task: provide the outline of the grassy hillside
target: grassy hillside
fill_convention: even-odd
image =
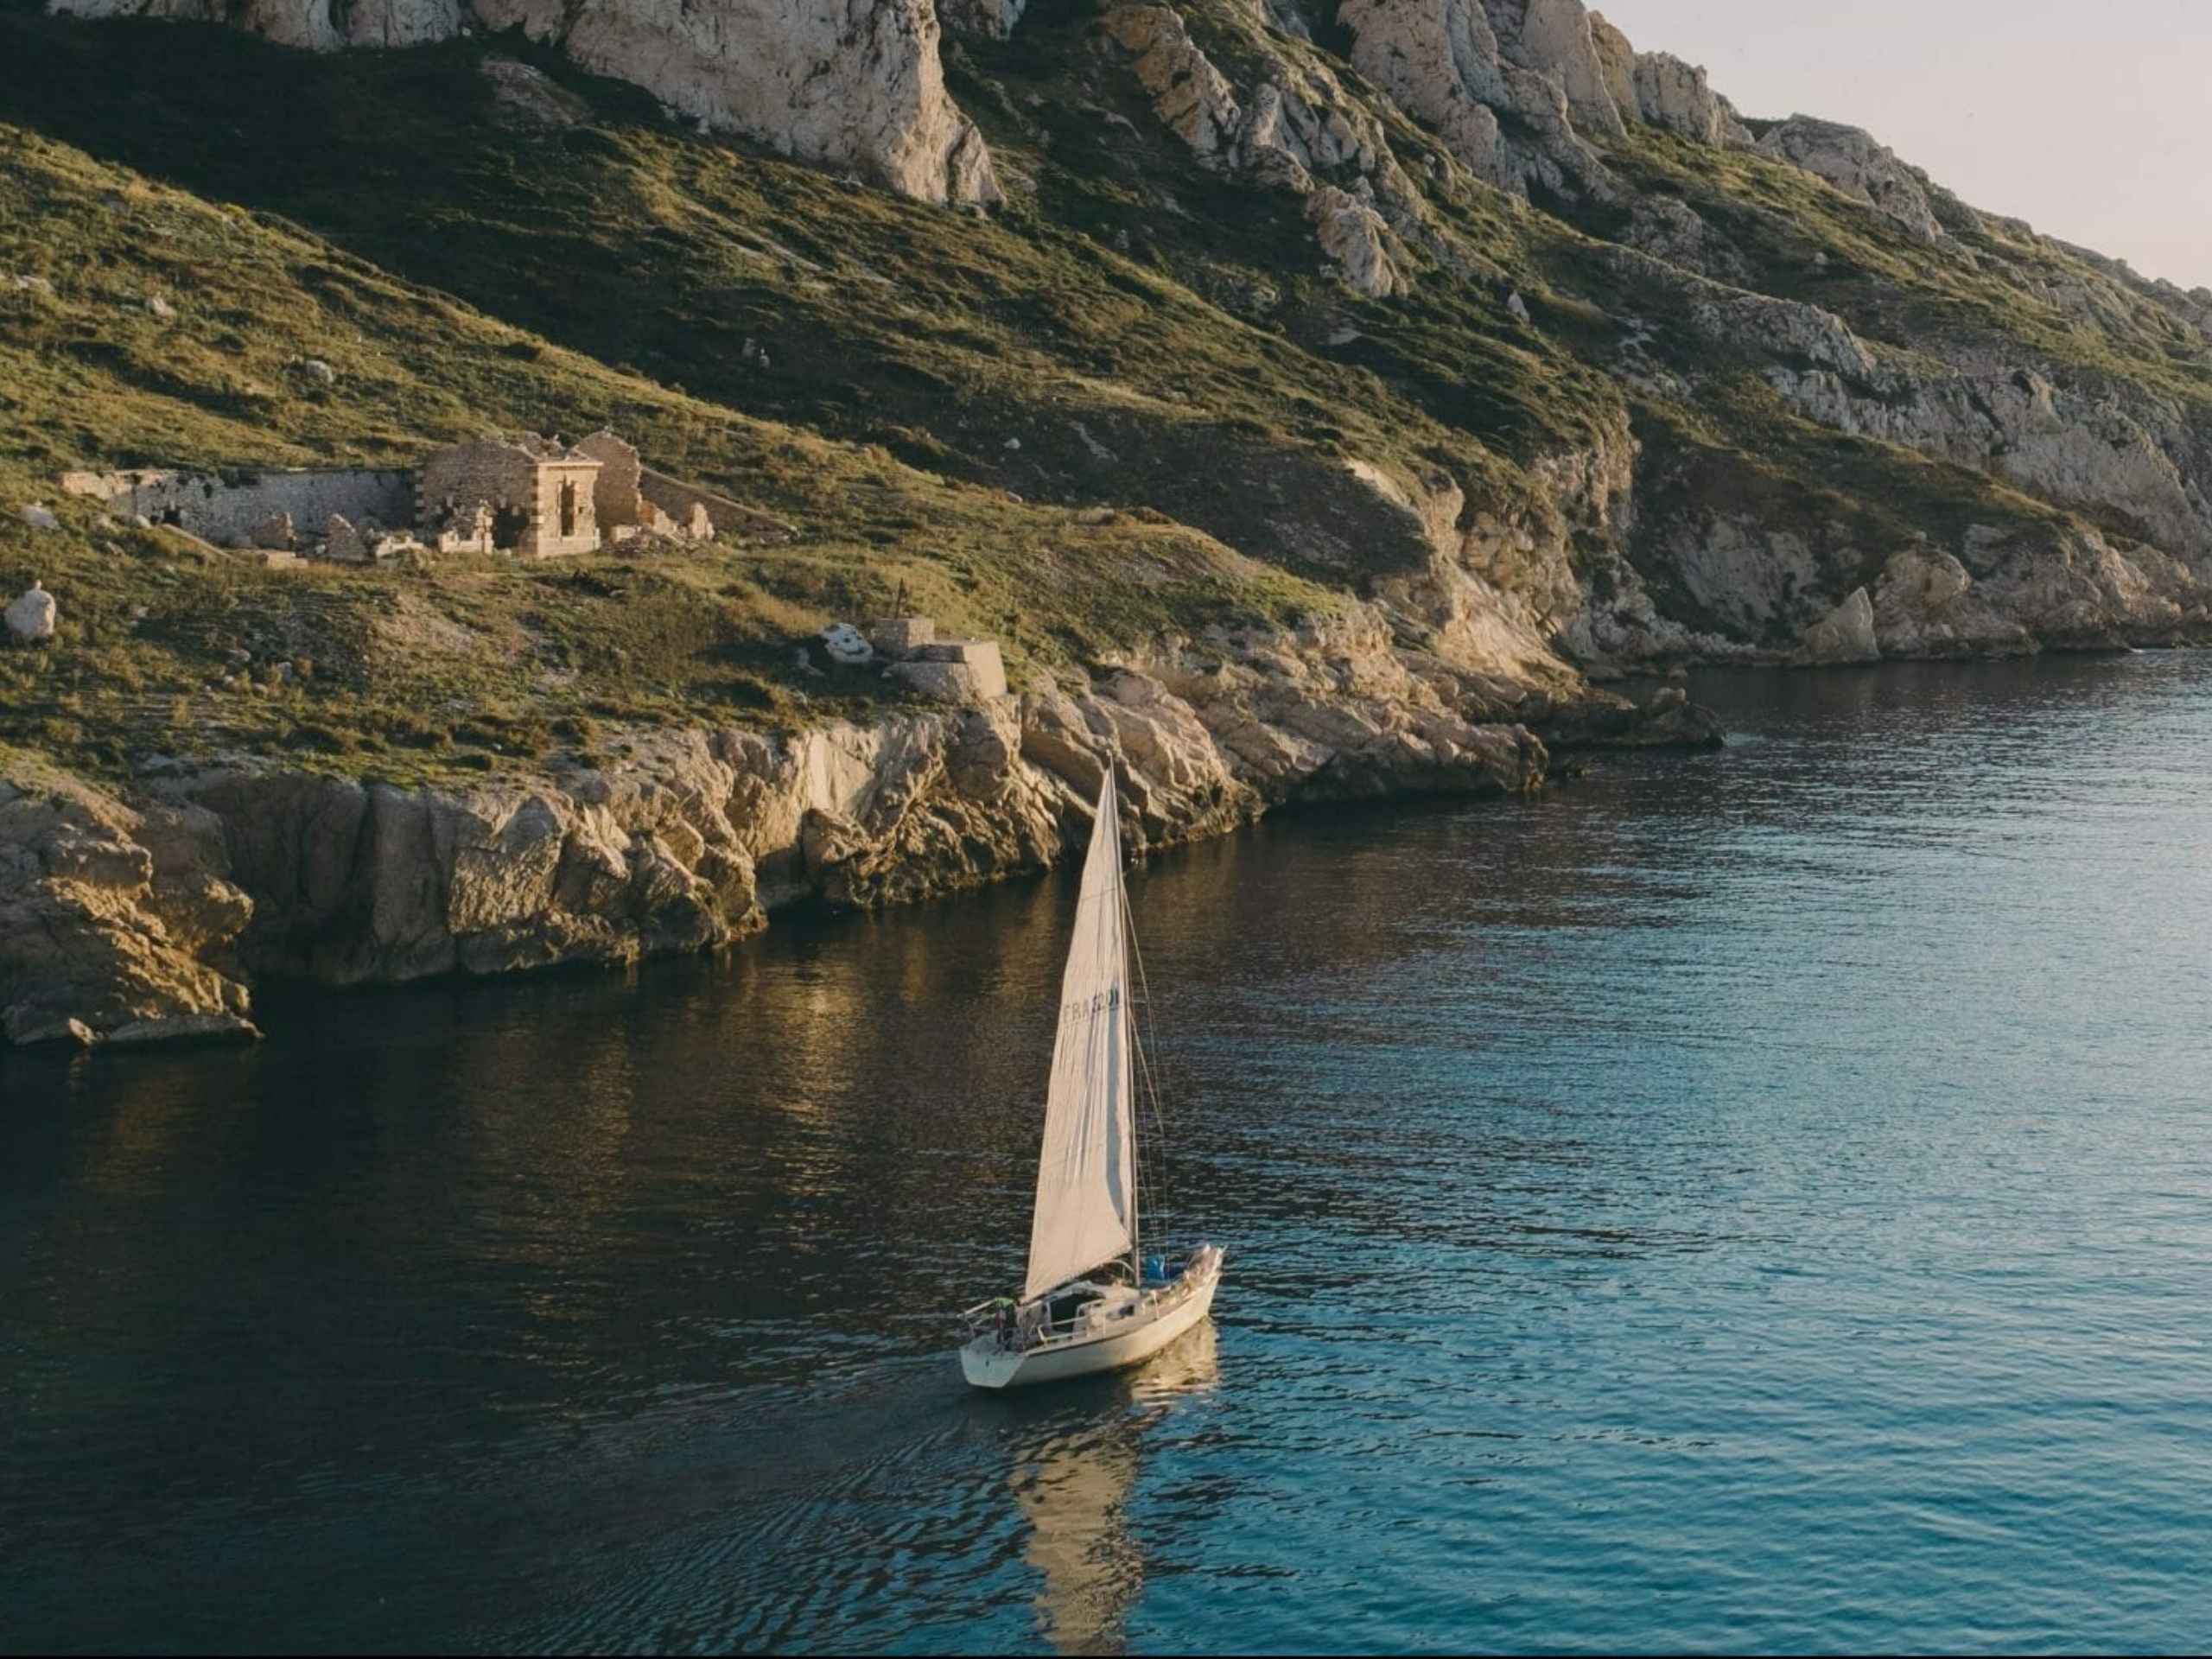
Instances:
[[[0,587],[41,575],[66,594],[67,652],[0,655],[0,734],[119,766],[156,749],[245,746],[410,776],[592,741],[631,719],[803,721],[871,707],[881,683],[823,679],[793,664],[793,638],[906,594],[954,626],[1001,637],[1019,673],[1063,673],[1152,636],[1324,610],[1432,558],[1415,526],[1351,474],[1356,460],[1415,493],[1456,483],[1476,518],[1545,527],[1557,463],[1632,432],[1643,447],[1632,556],[1663,606],[1707,625],[1662,553],[1679,527],[1738,509],[1834,553],[1822,582],[1844,591],[1912,534],[2063,518],[1973,472],[1799,420],[1764,385],[1760,361],[1688,328],[1680,274],[1612,257],[1640,197],[1690,202],[1763,291],[1828,307],[1890,352],[1984,340],[2068,374],[2121,378],[2195,410],[2212,402],[2202,340],[2147,295],[2002,221],[1977,221],[1941,248],[1907,243],[1872,210],[1794,168],[1637,129],[1605,148],[1623,196],[1548,213],[1480,186],[1387,101],[1358,93],[1428,202],[1424,237],[1396,251],[1412,283],[1389,301],[1355,296],[1327,270],[1296,199],[1202,169],[1161,124],[1084,0],[1034,7],[1011,42],[950,41],[947,79],[991,142],[1010,200],[991,216],[924,207],[742,143],[698,138],[631,87],[585,76],[516,38],[318,58],[199,25],[54,21],[6,0],[0,22],[0,508],[45,499],[69,526],[41,537],[0,512]],[[504,427],[584,431],[607,423],[661,466],[756,504],[798,528],[789,544],[601,559],[578,571],[451,561],[439,573],[268,572],[112,526],[54,493],[53,474],[81,464],[413,461],[429,443]],[[582,99],[584,118],[556,130],[505,120],[480,62],[520,56]],[[1192,32],[1234,76],[1259,49],[1255,16],[1224,0],[1190,0]],[[1359,84],[1323,47],[1270,35],[1264,50]],[[1614,553],[1583,527],[1571,546],[1594,581]],[[2091,294],[2099,321],[2050,296]]]
[[[872,676],[824,679],[794,665],[791,643],[833,618],[885,611],[899,591],[950,625],[1003,638],[1017,672],[1065,671],[1132,639],[1222,621],[1281,620],[1332,605],[1331,595],[1150,512],[1072,511],[914,471],[877,446],[834,442],[615,370],[389,273],[284,222],[166,187],[17,126],[0,127],[0,585],[12,594],[36,575],[66,599],[67,652],[0,653],[1,735],[114,766],[149,752],[237,746],[342,757],[337,763],[407,776],[583,740],[594,720],[673,719],[786,721],[859,712],[887,693]],[[94,505],[55,493],[53,474],[70,465],[411,462],[429,443],[524,424],[580,433],[605,422],[631,435],[654,461],[760,503],[799,528],[793,542],[594,560],[589,567],[525,569],[502,560],[441,559],[436,572],[263,569],[166,533],[101,524]],[[12,510],[38,499],[63,516],[67,533],[35,532]],[[329,385],[302,370],[310,357],[332,366]]]

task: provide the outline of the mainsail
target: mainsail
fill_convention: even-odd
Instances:
[[[1132,1064],[1120,842],[1114,777],[1108,770],[1083,874],[1073,941],[1064,976],[1037,1188],[1025,1298],[1052,1289],[1134,1249],[1136,1223]]]

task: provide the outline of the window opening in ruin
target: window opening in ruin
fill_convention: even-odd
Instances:
[[[518,546],[527,526],[527,515],[520,509],[503,505],[494,514],[492,527],[493,543],[495,549],[511,550]]]
[[[576,490],[574,482],[565,481],[561,485],[560,498],[560,535],[564,538],[572,537],[575,532],[576,506]]]

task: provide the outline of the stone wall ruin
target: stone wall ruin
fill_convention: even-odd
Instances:
[[[255,537],[283,516],[297,525],[321,525],[334,513],[358,525],[403,527],[413,520],[415,507],[414,473],[408,469],[332,468],[203,471],[173,469],[66,473],[60,485],[68,493],[99,500],[121,517],[143,516],[152,523],[173,524],[216,545],[259,545]]]

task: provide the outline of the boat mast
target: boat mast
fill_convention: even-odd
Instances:
[[[1126,1051],[1138,1064],[1130,1090],[1132,1167],[1130,1171],[1130,1233],[1132,1285],[1141,1291],[1143,1282],[1141,1224],[1141,1088],[1144,1069],[1134,1014],[1134,1001],[1128,969],[1135,959],[1135,931],[1122,862],[1117,860],[1115,873],[1116,893],[1123,945],[1122,1018]],[[1109,795],[1118,815],[1117,791]]]

